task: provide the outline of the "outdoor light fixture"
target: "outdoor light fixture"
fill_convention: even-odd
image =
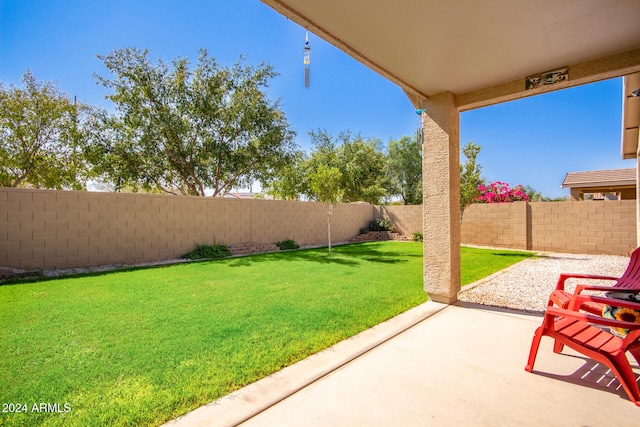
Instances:
[[[637,89],[631,92],[631,95],[635,97],[640,97],[640,88]]]

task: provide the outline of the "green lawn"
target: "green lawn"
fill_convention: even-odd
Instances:
[[[530,252],[524,252],[461,247],[461,285],[464,286],[486,277],[511,265],[535,255]]]
[[[0,413],[0,425],[157,425],[222,396],[421,303],[427,300],[422,284],[422,243],[379,242],[334,247],[334,255],[328,258],[326,249],[295,251],[54,280],[0,286],[0,380],[0,401],[5,411],[16,409],[8,404],[26,405],[28,413]],[[471,282],[528,256],[502,251],[462,251],[463,284]],[[67,413],[34,412],[43,403],[51,405],[47,408]]]

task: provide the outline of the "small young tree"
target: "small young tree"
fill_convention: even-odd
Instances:
[[[462,148],[462,152],[466,159],[465,163],[460,165],[460,221],[462,222],[463,213],[467,206],[477,201],[477,199],[480,193],[478,188],[485,182],[481,175],[482,166],[477,163],[477,157],[482,147],[470,141]]]
[[[386,188],[386,168],[384,156],[379,141],[375,139],[365,139],[359,135],[354,136],[349,132],[342,132],[336,139],[325,131],[319,130],[310,132],[311,142],[314,148],[307,160],[302,165],[307,175],[317,170],[320,165],[326,165],[337,169],[340,173],[339,187],[343,192],[343,200],[347,202],[363,201],[378,205],[383,198],[389,194]],[[308,187],[304,193],[311,198],[314,198],[314,194],[309,194]]]
[[[340,186],[342,175],[338,168],[325,165],[320,165],[317,169],[311,172],[309,176],[310,191],[316,201],[326,203],[328,208],[327,213],[328,239],[328,245],[330,256],[332,252],[331,245],[331,217],[336,204],[341,201],[344,193]]]

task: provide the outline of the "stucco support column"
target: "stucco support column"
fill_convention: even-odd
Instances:
[[[431,97],[423,103],[425,111],[422,116],[423,136],[423,215],[424,247],[424,289],[434,301],[450,304],[455,302],[460,288],[460,170],[459,114],[455,105],[455,96],[448,91]]]

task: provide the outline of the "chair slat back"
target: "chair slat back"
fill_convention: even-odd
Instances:
[[[615,288],[633,290],[640,290],[640,246],[631,255],[629,264],[626,270],[613,287]]]

